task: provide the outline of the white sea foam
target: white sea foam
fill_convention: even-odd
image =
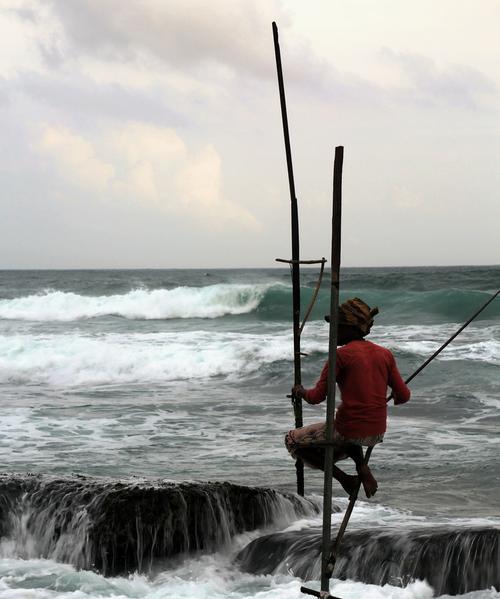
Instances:
[[[65,322],[111,315],[132,319],[216,318],[226,315],[235,315],[249,313],[256,309],[270,285],[220,284],[202,287],[179,287],[171,289],[136,289],[127,293],[105,296],[87,296],[68,292],[49,290],[42,293],[11,299],[0,300],[0,319],[38,321],[58,321]]]
[[[288,333],[270,336],[253,334],[219,333],[204,331],[170,333],[81,335],[74,333],[61,334],[0,336],[0,382],[21,383],[43,383],[56,386],[100,385],[105,384],[143,382],[159,382],[220,376],[245,376],[268,364],[281,360],[290,353],[291,339]]]
[[[372,336],[373,340],[395,351],[415,354],[424,357],[429,357],[459,329],[460,324],[448,324],[431,326],[415,325],[408,326],[394,325],[383,327],[374,327]],[[478,361],[500,365],[500,325],[495,325],[484,327],[470,325],[455,338],[439,355],[437,359],[445,361],[460,360]]]
[[[0,335],[0,382],[47,384],[57,386],[101,385],[120,383],[161,382],[204,378],[218,376],[242,378],[250,375],[263,367],[291,357],[292,340],[290,331],[259,334],[209,331],[202,331],[143,333],[63,333]],[[479,329],[467,332],[461,342],[456,341],[445,349],[438,358],[444,360],[471,360],[500,365],[500,340],[485,337],[498,332]],[[428,357],[439,345],[430,340],[420,328],[388,327],[382,334],[375,332],[373,339],[396,351],[401,351]],[[312,327],[303,341],[302,349],[307,353],[325,351],[327,341],[325,332],[316,327]]]
[[[127,578],[123,577],[107,578],[91,571],[77,571],[71,566],[47,560],[26,560],[10,559],[0,560],[0,598],[5,599],[94,599],[104,597],[158,599],[163,596],[175,599],[190,599],[197,597],[204,599],[304,599],[300,589],[302,581],[290,575],[256,576],[238,571],[230,562],[229,557],[218,554],[187,560],[179,567],[158,573],[154,579],[136,574]],[[424,581],[417,580],[404,587],[392,586],[388,584],[381,586],[350,581],[341,581],[333,579],[330,586],[330,592],[345,599],[432,599],[434,595],[432,588]],[[470,599],[499,599],[500,593],[492,588],[465,594],[459,597]],[[318,589],[318,581],[308,581],[307,586]]]
[[[460,324],[444,324],[442,325],[382,325],[374,326],[370,335],[369,339],[396,352],[408,353],[424,357],[429,357],[459,329]],[[436,358],[443,361],[464,360],[478,361],[496,365],[500,365],[500,325],[493,325],[486,327],[471,325],[463,331]],[[313,336],[318,347],[325,351],[328,344],[328,328],[322,323],[315,322],[308,325],[307,333]]]
[[[369,528],[380,527],[386,529],[394,528],[399,529],[403,526],[405,530],[418,529],[426,529],[440,527],[459,529],[467,528],[500,527],[500,517],[450,517],[434,515],[431,521],[428,516],[413,513],[409,510],[404,510],[358,499],[349,523],[350,529],[360,529],[365,530]],[[283,531],[290,532],[322,527],[322,514],[302,518],[287,526]],[[333,505],[342,508],[332,513],[332,526],[339,526],[343,518],[349,502],[347,497],[334,497]],[[322,497],[312,495],[312,499],[322,504]]]

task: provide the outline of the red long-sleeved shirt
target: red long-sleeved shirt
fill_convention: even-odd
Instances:
[[[392,354],[389,350],[366,340],[352,341],[337,349],[336,380],[341,392],[341,402],[336,415],[336,430],[346,438],[358,438],[381,434],[386,431],[387,407],[386,394],[388,385],[392,389],[395,405],[407,402],[410,397],[410,391],[402,379]],[[324,401],[327,395],[328,360],[315,387],[306,391],[305,400],[312,405]]]

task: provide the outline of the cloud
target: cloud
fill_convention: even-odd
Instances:
[[[392,202],[393,206],[399,209],[408,210],[416,210],[422,208],[422,201],[420,197],[413,191],[402,185],[395,185],[392,190]]]
[[[184,0],[180,2],[166,2],[158,0],[143,0],[139,2],[124,2],[120,0],[87,0],[83,2],[69,2],[65,0],[50,0],[51,6],[63,24],[68,38],[80,51],[107,59],[126,61],[146,53],[176,67],[198,65],[213,62],[238,70],[242,69],[259,76],[269,75],[273,65],[269,59],[271,34],[271,22],[276,16],[284,13],[280,3],[275,0],[255,0],[251,2],[234,2],[227,0],[214,0],[208,4],[199,0]]]
[[[498,92],[495,82],[487,77],[475,68],[465,65],[452,65],[440,69],[433,60],[421,54],[406,52],[397,52],[384,47],[380,53],[383,58],[397,66],[415,100],[427,103],[439,103],[457,107],[476,108],[482,101],[486,97],[496,96]]]
[[[86,56],[105,63],[137,64],[142,66],[152,57],[162,65],[164,78],[174,73],[206,78],[207,67],[213,82],[219,80],[225,85],[231,79],[249,77],[275,81],[276,74],[271,25],[272,21],[278,20],[286,54],[284,67],[287,82],[301,85],[310,92],[317,86],[338,92],[342,96],[359,98],[359,86],[366,86],[370,92],[373,86],[360,77],[339,73],[333,64],[320,59],[315,53],[309,40],[301,36],[285,34],[293,22],[284,3],[279,0],[254,0],[250,2],[235,2],[231,0],[215,0],[209,3],[198,0],[184,0],[180,2],[165,2],[161,0],[143,0],[139,2],[123,2],[119,0],[87,0],[83,2],[69,2],[65,0],[49,0],[67,43],[67,56],[77,57]],[[53,37],[42,52],[49,59],[54,56],[54,65],[59,65],[60,49]]]
[[[137,90],[114,83],[98,83],[79,73],[72,73],[71,76],[51,73],[42,75],[35,72],[24,72],[9,81],[9,89],[19,91],[38,103],[45,103],[52,110],[56,109],[60,113],[86,115],[91,118],[108,119],[127,121],[142,120],[146,114],[153,120],[178,126],[185,123],[186,119],[177,110],[168,106],[170,98],[152,86],[145,90]],[[2,88],[2,81],[0,77],[0,96]]]
[[[89,56],[104,63],[144,65],[144,61],[152,58],[164,67],[163,77],[176,74],[204,80],[207,87],[227,86],[229,78],[239,80],[246,77],[274,80],[276,76],[271,33],[271,21],[279,21],[287,83],[300,86],[304,92],[318,96],[322,101],[372,106],[382,104],[415,103],[426,106],[437,104],[472,109],[481,104],[485,98],[496,94],[495,84],[478,70],[466,65],[453,65],[440,68],[431,59],[416,53],[395,51],[383,47],[380,56],[397,67],[399,83],[386,86],[355,73],[340,71],[331,61],[319,57],[315,52],[311,41],[293,31],[293,35],[288,33],[293,22],[285,3],[276,0],[255,0],[251,2],[235,2],[231,0],[215,0],[208,4],[199,0],[185,0],[181,2],[165,2],[161,0],[145,0],[125,3],[120,0],[87,0],[83,2],[69,2],[65,0],[49,0],[49,4],[62,26],[67,43],[67,52],[76,56]],[[53,57],[56,64],[60,59],[59,46],[43,51],[45,57]]]
[[[260,230],[261,226],[255,217],[248,211],[235,204],[224,199],[221,193],[221,159],[213,146],[206,146],[180,171],[177,181],[184,202],[195,210],[201,209],[203,213],[218,215],[224,221],[226,220],[239,223],[248,229]]]
[[[115,162],[119,165],[119,175],[112,181],[111,190],[113,197],[121,198],[127,197],[140,202],[151,202],[168,210],[179,208],[177,189],[172,185],[177,172],[191,159],[185,143],[173,129],[142,123],[129,123],[116,129],[108,131],[101,143],[103,152],[114,157]]]
[[[95,148],[89,141],[66,128],[58,127],[52,127],[45,125],[42,130],[38,146],[40,150],[54,158],[62,176],[73,182],[77,186],[102,192],[106,190],[114,176],[114,167],[96,156]]]
[[[146,123],[131,122],[122,126],[101,131],[99,135],[83,135],[66,127],[43,125],[37,144],[38,151],[49,159],[61,180],[78,192],[96,194],[103,200],[140,202],[168,212],[185,213],[192,217],[210,222],[211,226],[224,226],[229,223],[235,226],[258,231],[260,224],[252,214],[240,205],[225,198],[223,194],[221,159],[215,148],[209,144],[196,151],[191,151],[177,132],[170,128],[154,126]]]
[[[6,79],[0,76],[0,104],[9,102],[10,98],[10,91],[8,83]]]
[[[315,50],[313,29],[309,38],[300,34],[299,23],[292,22],[293,6],[279,0],[255,0],[251,2],[184,0],[180,3],[161,0],[142,0],[138,2],[124,2],[120,0],[86,0],[82,3],[63,0],[16,0],[16,9],[11,11],[31,27],[26,38],[35,40],[39,56],[53,70],[91,74],[102,82],[121,81],[124,98],[118,105],[125,112],[127,104],[134,105],[135,97],[125,98],[125,89],[138,83],[152,91],[159,82],[163,92],[177,86],[193,98],[193,86],[208,98],[222,94],[246,78],[272,81],[276,78],[270,22],[277,20],[280,27],[286,82],[298,86],[309,96],[317,96],[325,105],[333,102],[358,106],[417,104],[424,107],[439,105],[474,109],[498,94],[495,83],[478,70],[465,64],[439,67],[432,59],[420,54],[383,48],[378,54],[385,62],[396,67],[396,79],[386,86],[370,72],[358,73],[338,69],[330,59],[320,58]],[[86,87],[84,79],[72,83],[73,76],[65,76],[64,85]],[[91,106],[101,102],[100,94],[93,100],[83,91]],[[324,18],[332,14],[329,8],[324,14]],[[160,103],[150,96],[149,103]],[[123,118],[140,118],[124,114]],[[72,92],[61,93],[63,98]]]

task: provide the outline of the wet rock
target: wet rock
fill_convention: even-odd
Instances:
[[[334,578],[355,580],[379,585],[388,584],[403,586],[416,579],[427,580],[437,595],[448,594],[454,595],[492,587],[500,588],[500,529],[492,528],[444,529],[425,527],[412,530],[352,530],[345,535],[333,574]],[[321,530],[315,529],[271,534],[258,538],[245,547],[236,558],[241,570],[255,574],[271,574],[291,572],[302,579],[320,579]]]
[[[315,505],[293,494],[280,493],[272,489],[246,487],[225,482],[201,483],[177,483],[161,481],[132,480],[122,481],[81,477],[58,477],[27,475],[0,475],[0,537],[9,540],[15,556],[30,558],[43,557],[69,563],[81,568],[97,570],[108,576],[137,571],[148,571],[155,560],[200,551],[213,551],[230,542],[234,535],[270,525],[275,519],[290,520],[317,512]]]

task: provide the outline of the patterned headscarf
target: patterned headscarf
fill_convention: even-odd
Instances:
[[[371,309],[364,301],[356,297],[348,300],[339,306],[338,311],[338,324],[350,326],[357,328],[364,336],[369,333],[374,321],[373,318],[379,311],[377,307]],[[329,322],[329,315],[324,318]]]

